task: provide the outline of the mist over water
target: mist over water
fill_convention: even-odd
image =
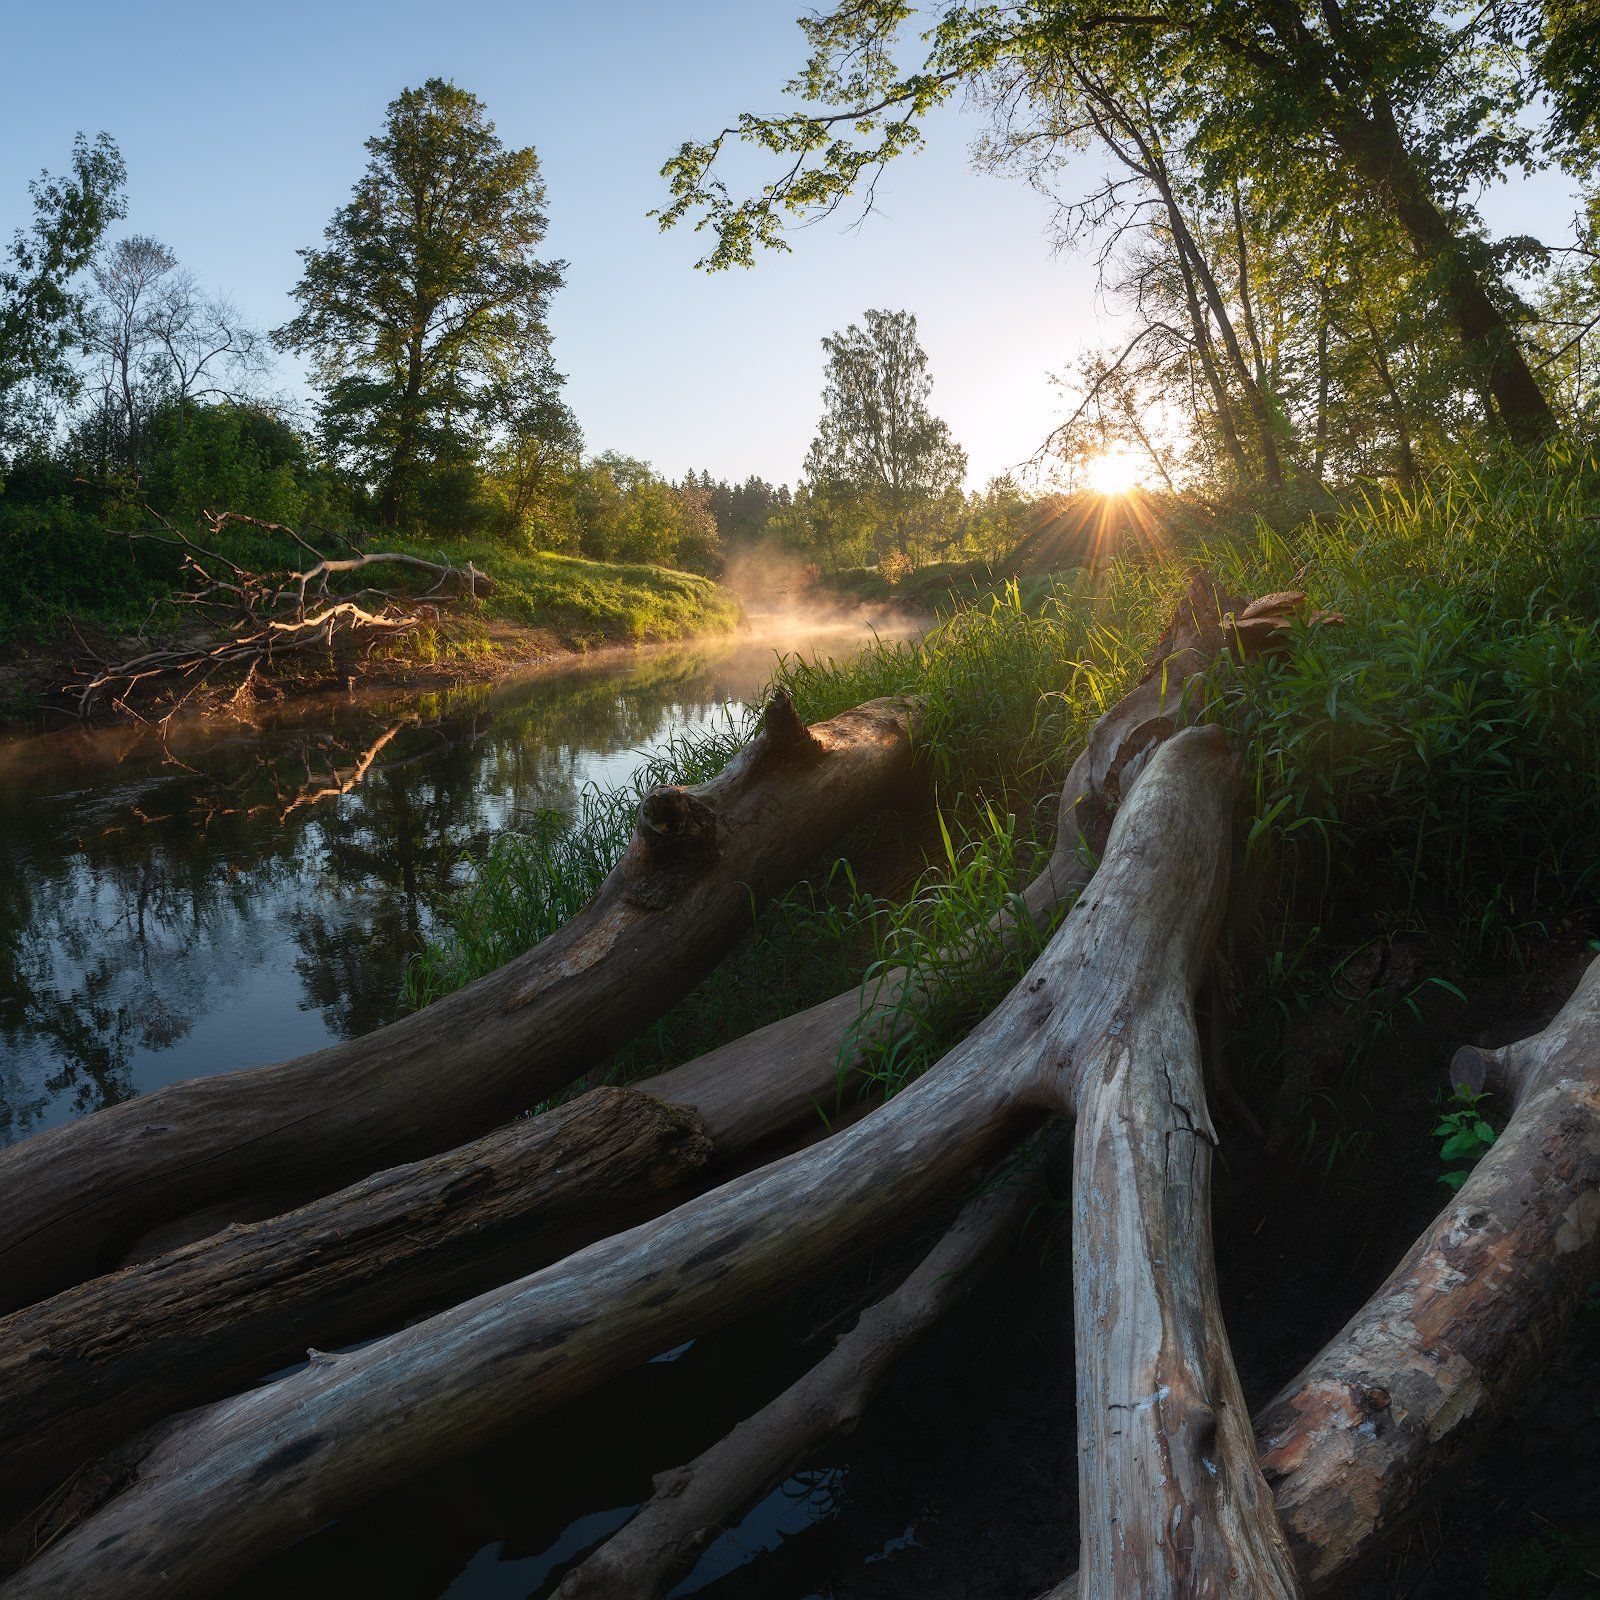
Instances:
[[[21,1137],[182,1078],[282,1059],[379,1026],[396,1016],[404,964],[469,869],[465,863],[506,829],[573,814],[584,786],[625,783],[646,753],[724,717],[762,693],[778,653],[848,655],[868,634],[860,622],[779,601],[740,635],[536,670],[496,685],[429,694],[341,696],[240,722],[198,722],[175,729],[166,747],[145,729],[119,727],[0,739],[0,1143]]]

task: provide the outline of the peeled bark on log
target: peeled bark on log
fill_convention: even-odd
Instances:
[[[831,1438],[853,1430],[893,1364],[968,1292],[974,1279],[1013,1240],[1048,1193],[1047,1168],[1041,1159],[1005,1174],[966,1205],[946,1233],[900,1286],[867,1310],[825,1358],[772,1401],[692,1461],[656,1477],[652,1498],[615,1534],[561,1581],[553,1600],[656,1600],[742,1510],[784,1479],[801,1460]],[[1046,1136],[1049,1145],[1066,1143]]]
[[[1225,897],[1236,766],[1215,728],[1179,733],[1153,759],[1118,813],[1096,878],[1023,982],[960,1047],[874,1114],[831,1138],[530,1276],[345,1356],[323,1357],[293,1376],[175,1421],[154,1442],[122,1491],[18,1573],[3,1591],[14,1599],[56,1594],[92,1569],[99,1585],[122,1596],[202,1594],[332,1516],[425,1467],[470,1449],[677,1341],[765,1302],[906,1221],[958,1185],[1098,1072],[1118,1071],[1193,1034],[1192,997]]]
[[[218,1398],[305,1350],[385,1333],[441,1306],[521,1276],[751,1167],[781,1147],[813,1143],[863,1110],[852,1072],[872,1046],[906,1031],[908,987],[947,979],[961,965],[992,960],[1017,932],[1008,913],[991,938],[947,951],[923,976],[896,970],[623,1091],[605,1090],[418,1163],[386,1171],[275,1218],[225,1229],[191,1245],[74,1287],[0,1319],[0,1406],[6,1451],[0,1459],[0,1501],[47,1483],[169,1413]],[[1088,881],[1090,855],[1104,845],[1107,806],[1093,786],[1087,749],[1064,784],[1058,833],[1050,862],[1021,895],[1022,912],[1041,927]],[[1174,713],[1189,672],[1144,676],[1144,680],[1100,719],[1089,742],[1103,772],[1122,772],[1121,740],[1148,756],[1150,711],[1163,696]],[[1181,607],[1168,643],[1210,660]],[[682,1109],[685,1128],[677,1132],[657,1102]]]
[[[612,1051],[662,1014],[710,970],[749,923],[752,901],[780,891],[867,811],[890,798],[911,773],[915,709],[905,700],[874,701],[807,730],[782,696],[770,705],[762,732],[719,776],[693,788],[662,787],[645,796],[632,844],[587,907],[533,950],[465,988],[374,1033],[281,1064],[189,1080],[43,1133],[0,1153],[0,1206],[9,1226],[0,1246],[0,1310],[13,1309],[116,1266],[142,1235],[144,1255],[204,1236],[231,1222],[269,1216],[384,1167],[444,1150],[516,1115],[603,1062]]]
[[[1462,1049],[1451,1067],[1454,1082],[1491,1090],[1514,1108],[1509,1123],[1452,1200],[1367,1304],[1257,1420],[1261,1460],[1308,1588],[1321,1590],[1368,1558],[1420,1512],[1543,1368],[1600,1269],[1600,966],[1598,959],[1547,1029],[1499,1050]]]
[[[1415,1521],[1543,1369],[1600,1270],[1600,965],[1597,958],[1557,1017],[1537,1035],[1497,1050],[1463,1047],[1452,1064],[1452,1081],[1506,1096],[1514,1115],[1470,1177],[1369,1301],[1253,1423],[1258,1457],[1307,1594],[1331,1592]],[[1073,1576],[1042,1600],[1070,1600],[1080,1592]]]

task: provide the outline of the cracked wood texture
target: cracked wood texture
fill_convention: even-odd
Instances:
[[[1486,1086],[1514,1108],[1510,1122],[1464,1185],[1371,1298],[1291,1384],[1254,1418],[1256,1448],[1307,1595],[1334,1592],[1428,1508],[1542,1368],[1600,1271],[1600,964],[1597,959],[1551,1025],[1528,1039],[1493,1051],[1464,1046],[1452,1064],[1452,1079],[1476,1090]],[[1070,1600],[1079,1593],[1073,1576],[1043,1599]]]
[[[1073,1171],[1073,1269],[1082,1592],[1095,1597],[1293,1596],[1299,1593],[1292,1560],[1257,1462],[1248,1413],[1230,1351],[1216,1284],[1210,1217],[1210,1167],[1215,1138],[1208,1112],[1192,1011],[1181,1000],[1198,982],[1197,970],[1168,970],[1169,995],[1112,1019],[1105,1048],[1089,1057],[1062,1061],[1066,1099],[1077,1117]],[[1104,890],[1096,877],[1082,896],[1090,906]]]
[[[644,1219],[789,1147],[813,1143],[866,1108],[850,1069],[873,1044],[909,1030],[908,987],[925,980],[900,969],[731,1042],[688,1064],[635,1084],[633,1095],[608,1089],[406,1168],[390,1170],[280,1216],[224,1230],[192,1245],[63,1291],[0,1320],[0,1415],[4,1420],[0,1502],[46,1484],[171,1412],[219,1398],[244,1381],[298,1359],[308,1345],[331,1346],[391,1331],[413,1318],[541,1267],[566,1252]],[[1180,602],[1160,653],[1137,685],[1101,717],[1063,786],[1056,840],[1050,860],[1021,896],[1023,913],[1043,928],[1088,879],[1090,858],[1103,847],[1110,814],[1094,774],[1124,773],[1123,741],[1147,758],[1153,710],[1174,727],[1192,674],[1220,648],[1220,626],[1202,630],[1193,615],[1210,618],[1214,597],[1199,589]],[[1005,916],[996,920],[1002,941],[978,940],[942,953],[930,981],[996,958],[1017,927]],[[708,1139],[681,1133],[642,1097],[678,1107]]]
[[[2,1592],[13,1600],[59,1594],[87,1575],[119,1597],[205,1595],[273,1550],[403,1478],[468,1450],[681,1340],[765,1302],[906,1222],[971,1178],[1063,1100],[1066,1063],[1085,1076],[1108,1069],[1125,1051],[1193,1029],[1192,994],[1224,897],[1237,769],[1217,729],[1179,732],[1148,763],[1116,816],[1092,894],[1081,898],[1022,983],[966,1040],[919,1080],[855,1126],[639,1226],[348,1355],[322,1358],[292,1376],[175,1420],[155,1436],[119,1491],[14,1576]]]
[[[202,1237],[230,1223],[273,1215],[387,1166],[437,1153],[505,1121],[590,1070],[694,987],[749,925],[752,902],[783,889],[866,812],[894,796],[912,772],[915,707],[902,699],[871,702],[807,730],[781,697],[770,705],[762,732],[719,776],[693,788],[662,788],[645,797],[632,844],[588,906],[534,949],[477,982],[376,1032],[282,1064],[189,1080],[35,1136],[0,1153],[0,1208],[8,1222],[0,1247],[0,1310],[11,1310],[121,1264]]]
[[[272,1369],[302,1358],[309,1343],[332,1346],[398,1327],[416,1316],[544,1265],[606,1230],[628,1225],[671,1205],[709,1165],[712,1146],[692,1112],[667,1106],[635,1090],[604,1087],[537,1118],[522,1119],[466,1147],[375,1175],[339,1193],[261,1223],[232,1227],[174,1252],[88,1282],[0,1319],[0,1500],[54,1486],[73,1469],[159,1418],[240,1388]]]
[[[1489,1089],[1514,1110],[1509,1123],[1459,1191],[1367,1304],[1256,1421],[1262,1463],[1308,1588],[1323,1589],[1371,1555],[1427,1505],[1541,1369],[1600,1271],[1600,967],[1596,961],[1553,1021],[1537,1035],[1493,1052],[1465,1047],[1452,1065],[1455,1081]]]

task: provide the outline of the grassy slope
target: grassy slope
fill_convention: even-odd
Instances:
[[[664,567],[601,563],[553,553],[511,551],[485,540],[441,544],[399,539],[386,546],[435,560],[472,561],[495,578],[495,589],[482,605],[485,617],[555,633],[564,643],[585,648],[604,643],[679,639],[701,633],[730,631],[742,615],[737,597],[708,578]]]
[[[470,559],[495,579],[495,592],[476,608],[448,608],[442,629],[424,631],[390,647],[391,657],[440,661],[518,649],[512,630],[535,630],[541,645],[582,649],[604,644],[676,639],[734,628],[741,614],[736,596],[707,578],[661,567],[599,563],[561,555],[510,550],[486,540],[433,541],[376,535],[366,548],[395,550],[459,564]],[[53,641],[71,637],[73,628],[108,636],[170,636],[193,624],[193,616],[166,600],[180,581],[177,550],[168,545],[111,536],[92,519],[64,514],[47,525],[0,524],[0,555],[10,556],[13,581],[0,601],[0,647],[47,652]],[[205,543],[218,553],[255,571],[285,571],[305,566],[308,556],[285,537],[237,528]],[[399,592],[422,586],[413,575],[380,571],[366,580]]]
[[[1020,884],[1052,816],[1051,794],[1090,721],[1133,680],[1192,564],[1205,566],[1239,596],[1298,586],[1345,623],[1303,633],[1282,663],[1215,672],[1213,712],[1233,729],[1247,765],[1232,953],[1252,1037],[1238,1041],[1248,1093],[1264,1114],[1283,1081],[1297,1028],[1318,1008],[1347,1011],[1353,1038],[1372,1041],[1445,969],[1517,960],[1530,940],[1595,904],[1592,842],[1600,819],[1600,471],[1590,459],[1444,477],[1416,502],[1380,495],[1329,521],[1309,521],[1286,534],[1240,525],[1182,551],[1157,546],[1092,574],[1076,571],[1035,608],[1015,590],[952,615],[920,643],[883,644],[841,664],[789,663],[784,675],[805,716],[824,716],[878,693],[917,691],[930,699],[928,743],[951,845],[937,841],[917,893],[892,905],[859,891],[846,862],[766,915],[744,970],[720,974],[624,1059],[622,1070],[694,1049],[849,984],[867,960],[924,944],[956,904],[972,915]],[[455,986],[528,946],[585,897],[624,845],[635,795],[592,795],[585,822],[571,835],[504,839],[458,907],[453,932],[428,951],[413,975],[416,1001]],[[1365,1046],[1358,1043],[1342,1080],[1308,1087],[1299,1115],[1303,1154],[1320,1162],[1339,1151],[1362,1095]],[[1410,938],[1446,954],[1400,994],[1363,991],[1341,975],[1356,957]],[[1005,976],[928,1021],[920,1059],[931,1059],[1011,981]],[[714,771],[749,726],[663,757],[648,782]],[[869,828],[851,852],[863,864],[886,840]],[[803,978],[773,986],[749,982],[751,968]],[[885,1076],[899,1082],[917,1063],[903,1061]]]

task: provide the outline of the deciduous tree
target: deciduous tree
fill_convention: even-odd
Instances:
[[[533,148],[507,149],[477,96],[436,77],[392,101],[382,131],[367,141],[368,163],[351,196],[327,225],[323,247],[302,250],[303,273],[295,292],[301,312],[275,335],[284,348],[306,354],[324,391],[323,418],[328,437],[351,467],[377,486],[383,520],[394,525],[429,471],[476,464],[483,442],[491,398],[511,370],[548,361],[547,302],[562,280],[562,266],[535,255],[546,231],[545,190]]]
[[[912,529],[919,514],[961,484],[968,460],[945,423],[927,408],[932,385],[927,358],[918,340],[916,318],[910,312],[869,310],[863,328],[854,324],[822,342],[827,355],[823,414],[805,464],[806,477],[815,486],[825,486],[832,494],[870,503],[880,527],[902,556],[908,556]]]

